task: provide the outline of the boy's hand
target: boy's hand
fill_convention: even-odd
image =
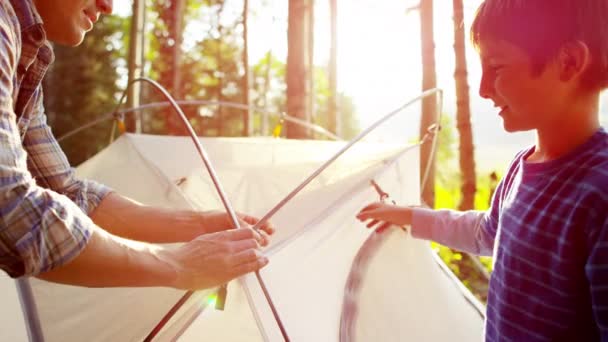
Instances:
[[[373,228],[380,232],[392,225],[403,226],[410,225],[412,218],[412,209],[408,207],[403,207],[379,202],[375,202],[364,207],[355,217],[362,222],[369,221],[366,226],[369,228]]]

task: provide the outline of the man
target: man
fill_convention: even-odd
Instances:
[[[43,107],[41,81],[54,56],[48,41],[73,46],[80,44],[88,31],[92,29],[100,14],[109,14],[112,10],[112,0],[0,0],[0,141],[2,148],[0,152],[0,268],[13,277],[34,276],[51,281],[86,286],[164,286],[185,289],[197,289],[217,286],[236,277],[263,267],[268,261],[260,252],[260,246],[268,243],[267,234],[272,234],[273,228],[266,224],[259,233],[247,228],[231,230],[231,222],[226,214],[214,212],[173,211],[140,205],[111,191],[106,187],[91,181],[78,180],[47,125]],[[186,242],[177,247],[156,246],[147,242]],[[256,219],[239,214],[243,226],[256,223]]]

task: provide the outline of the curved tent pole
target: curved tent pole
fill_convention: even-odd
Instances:
[[[254,225],[253,229],[259,229],[259,227],[265,223],[288,202],[294,197],[306,186],[338,158],[354,145],[383,123],[414,103],[429,96],[437,95],[440,104],[439,108],[441,108],[441,103],[443,94],[442,90],[438,88],[436,88],[425,91],[415,98],[407,102],[400,107],[390,112],[378,120],[354,138],[347,144],[312,173],[312,174],[293,190]],[[433,140],[433,145],[431,149],[431,155],[433,155],[436,145],[436,136]],[[429,158],[429,161],[424,169],[427,171],[433,158]],[[433,132],[437,130],[439,126],[435,125],[436,126],[429,129]],[[426,177],[422,180],[426,182]]]
[[[299,192],[339,157],[343,154],[355,144],[361,140],[383,123],[399,113],[404,109],[424,98],[435,95],[438,97],[439,108],[442,108],[443,92],[440,88],[433,88],[423,92],[418,96],[407,102],[398,108],[390,112],[378,120],[354,138],[346,145],[324,163],[274,207],[252,227],[257,230],[284,206],[289,201],[295,197]],[[261,287],[266,297],[269,301],[270,307],[282,333],[285,341],[289,341],[281,321],[278,316],[275,306],[271,304],[269,294],[266,288],[261,281],[260,273],[256,271],[256,276],[260,282]],[[157,333],[162,327],[173,315],[185,302],[184,298],[190,297],[191,293],[189,290],[174,306],[153,331]],[[436,133],[440,128],[439,123],[429,127],[429,133],[423,137],[421,143],[424,143],[429,138],[429,134],[435,134],[431,151],[432,156],[435,152],[437,138]],[[425,168],[427,171],[433,158],[430,158]],[[426,176],[427,172],[425,172],[424,182],[426,182]],[[150,341],[147,337],[145,341]]]
[[[300,119],[291,116],[284,112],[278,113],[273,113],[258,107],[245,105],[240,103],[221,101],[193,100],[180,100],[174,102],[182,106],[211,106],[218,105],[240,109],[251,109],[268,114],[279,116],[281,120],[283,120],[297,124],[313,130],[313,131],[322,135],[332,140],[341,140],[343,139],[326,129],[316,124],[310,123]],[[142,105],[135,107],[122,110],[116,110],[110,113],[103,114],[98,118],[89,122],[70,131],[57,138],[59,142],[68,138],[84,130],[94,126],[102,122],[122,116],[125,114],[133,114],[147,109],[162,108],[171,106],[171,102],[166,101],[164,102],[155,102]]]
[[[228,213],[235,229],[241,228],[233,208],[229,202],[206,152],[202,146],[187,118],[170,94],[159,84],[155,81],[145,77],[133,79],[126,88],[136,82],[147,82],[160,91],[165,98],[169,101],[171,105],[176,111],[186,127],[191,138],[212,180],[225,209]],[[269,295],[265,285],[259,273],[260,272],[256,272],[256,276],[260,285],[264,292],[267,301],[271,309],[285,341],[289,341],[289,338],[273,303]],[[192,295],[192,291],[188,291],[182,298],[171,310],[144,340],[148,341],[153,339],[166,323],[177,309],[184,303],[186,299]],[[124,100],[126,93],[125,92],[118,103],[118,108]]]
[[[294,197],[308,184],[351,147],[383,123],[414,103],[429,96],[437,95],[441,107],[443,92],[439,87],[425,91],[415,98],[385,115],[358,135],[322,165],[266,214],[252,229],[257,229],[265,223],[289,201]],[[239,227],[235,214],[227,201],[214,171],[209,163],[205,150],[203,149],[185,115],[177,103],[160,84],[150,79],[143,77],[132,80],[130,84],[140,81],[148,82],[161,91],[178,113],[186,125],[194,143],[205,164],[227,210],[236,227]],[[122,111],[118,110],[124,98],[124,94],[115,111],[62,136],[57,140],[63,140],[85,129],[105,120],[141,109],[156,106],[163,106],[167,103],[156,103]],[[162,328],[185,301],[192,294],[189,290],[176,304],[147,337],[146,341],[151,340]],[[256,275],[285,340],[289,341],[288,337],[267,290],[263,283],[260,274],[256,271]],[[195,104],[217,104],[237,106],[245,106],[239,104],[201,101]],[[427,181],[426,177],[428,169],[433,158],[430,158],[424,172],[423,185]],[[440,128],[438,124],[429,127],[429,133],[434,133]],[[431,155],[435,154],[436,140],[435,136],[431,150]],[[179,101],[185,104],[193,104],[192,101]],[[290,118],[287,114],[283,114],[286,119]]]

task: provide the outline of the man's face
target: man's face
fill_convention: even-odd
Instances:
[[[479,92],[482,97],[492,100],[500,110],[499,115],[503,120],[503,127],[507,132],[523,131],[548,127],[558,118],[567,98],[566,91],[564,85],[560,80],[558,69],[555,62],[549,62],[540,74],[533,72],[532,60],[524,50],[515,45],[505,41],[481,41],[480,48],[480,55],[482,67],[482,77]]]
[[[94,24],[98,19],[100,14],[107,14],[111,13],[113,0],[34,0],[34,5],[42,18],[45,31],[49,40],[61,44],[66,45],[75,46],[81,43],[86,33],[92,29]]]

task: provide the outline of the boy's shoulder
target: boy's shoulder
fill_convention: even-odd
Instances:
[[[599,171],[604,171],[603,173],[608,175],[608,169],[605,167],[608,166],[608,134],[602,127],[592,138],[590,144],[588,144],[588,148],[581,152],[587,156],[584,159],[585,165],[583,166]]]
[[[583,156],[574,167],[580,170],[584,176],[580,180],[583,186],[592,188],[598,191],[602,194],[602,198],[608,200],[608,196],[604,196],[605,189],[608,187],[608,133],[602,128],[592,139],[591,143],[586,150],[582,151]]]

